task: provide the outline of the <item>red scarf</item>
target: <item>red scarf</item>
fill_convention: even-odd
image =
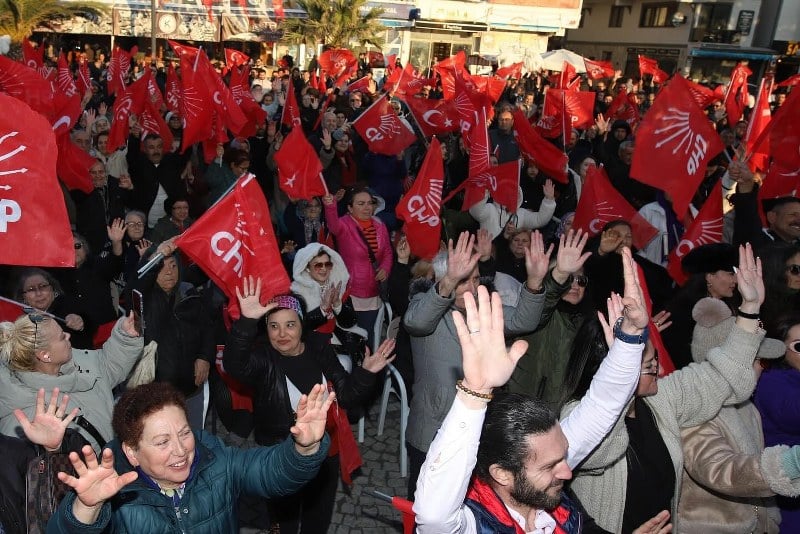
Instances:
[[[347,486],[352,484],[351,473],[363,464],[358,446],[351,429],[346,411],[335,401],[329,409],[327,416],[326,430],[332,438],[328,456],[333,456],[338,453],[342,480]],[[328,382],[329,391],[333,391],[332,383]]]
[[[519,524],[513,519],[505,505],[497,494],[488,484],[473,476],[465,498],[475,501],[485,508],[489,513],[504,525],[515,529],[516,534],[525,534],[525,532]]]

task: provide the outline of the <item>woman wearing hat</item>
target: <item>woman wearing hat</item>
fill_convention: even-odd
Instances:
[[[683,429],[681,433],[684,462],[681,497],[678,507],[679,520],[682,532],[714,532],[720,534],[737,534],[747,532],[775,534],[779,532],[780,514],[774,495],[800,496],[800,444],[790,447],[776,445],[765,448],[760,416],[755,405],[749,399],[739,404],[723,407],[715,418],[701,425]],[[732,312],[721,300],[708,297],[700,300],[694,307],[693,316],[697,322],[691,344],[694,362],[703,362],[712,348],[723,345],[735,322]],[[765,337],[759,348],[754,366],[757,377],[762,372],[761,360],[781,358],[786,350],[782,341]]]
[[[705,297],[720,299],[732,311],[736,309],[739,295],[735,295],[736,281],[734,270],[737,260],[736,247],[726,243],[716,243],[696,247],[685,255],[681,261],[682,268],[689,275],[689,279],[665,307],[671,314],[672,325],[662,333],[662,338],[676,368],[680,369],[692,362],[690,345],[695,322],[691,315],[696,302]]]

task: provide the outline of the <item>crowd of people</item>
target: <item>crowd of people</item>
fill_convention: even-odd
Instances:
[[[294,67],[290,58],[271,70],[252,60],[251,95],[267,115],[254,136],[221,143],[209,164],[199,144],[181,152],[183,122],[177,113],[161,110],[174,139],[171,147],[132,117],[126,146],[106,154],[114,100],[105,91],[108,58],[98,50],[90,62],[91,90],[71,140],[93,157],[91,193],[63,190],[73,232],[74,268],[2,267],[4,295],[26,305],[24,315],[0,324],[0,430],[23,465],[36,449],[69,451],[75,473],[58,475],[72,489],[50,522],[48,531],[234,532],[238,528],[237,501],[242,496],[267,500],[265,531],[316,534],[328,531],[339,479],[348,480],[360,461],[348,422],[366,409],[390,363],[399,370],[411,395],[406,440],[410,468],[407,497],[414,501],[419,533],[794,532],[800,522],[800,409],[792,398],[800,384],[800,197],[759,197],[765,175],[740,160],[749,112],[734,125],[716,102],[704,111],[727,146],[710,162],[688,213],[697,214],[720,181],[728,204],[722,242],[697,246],[680,261],[686,280],[678,285],[667,269],[668,259],[691,220],[675,213],[669,195],[630,176],[637,125],[606,115],[619,89],[626,90],[645,119],[661,88],[650,79],[579,79],[584,90],[595,92],[594,124],[551,140],[569,159],[566,184],[549,176],[519,148],[516,120],[539,120],[551,80],[544,72],[510,76],[494,104],[487,136],[492,165],[521,161],[517,209],[499,204],[490,193],[462,212],[463,191],[441,206],[441,250],[431,258],[416,258],[396,209],[420,171],[428,146],[404,99],[443,99],[442,81],[432,69],[418,94],[398,97],[384,77],[351,92],[329,80],[320,92],[316,71]],[[236,291],[239,316],[229,316],[224,294],[175,242],[247,173],[253,173],[268,202],[282,263],[291,281],[291,292],[264,300],[261,278],[245,277]],[[302,130],[319,158],[328,194],[306,199],[289,198],[278,186],[275,155],[290,132],[281,119],[289,89],[296,93]],[[593,234],[572,225],[588,173],[602,165],[614,187],[658,232],[646,246],[635,248],[633,221],[613,219]],[[419,138],[397,155],[375,154],[351,123],[385,92],[394,110]],[[444,198],[469,179],[470,148],[458,132],[441,135]],[[245,450],[227,447],[203,429],[205,384],[224,426],[245,438],[253,431],[257,447]],[[0,532],[25,532],[24,520],[17,516],[25,493],[18,481],[3,492]],[[157,351],[150,383],[126,388],[126,382],[148,351]],[[385,339],[376,325],[388,307],[399,320],[396,338]],[[163,92],[166,70],[134,61],[130,82],[151,67]],[[368,63],[360,62],[353,79],[372,73]],[[140,277],[138,269],[155,257],[157,266]],[[143,324],[134,324],[133,310],[142,302]]]

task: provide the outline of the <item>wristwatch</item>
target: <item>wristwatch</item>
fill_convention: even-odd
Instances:
[[[633,344],[642,344],[646,343],[649,337],[649,330],[646,326],[640,334],[636,335],[627,334],[620,329],[623,321],[622,317],[618,318],[613,327],[613,331],[614,337],[626,343]]]

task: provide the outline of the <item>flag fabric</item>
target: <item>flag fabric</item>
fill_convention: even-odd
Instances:
[[[88,63],[84,57],[81,57],[79,61],[78,79],[79,83],[79,90],[83,93],[90,90],[92,81],[90,73],[88,67]]]
[[[412,144],[417,139],[412,130],[403,122],[399,118],[389,103],[388,96],[385,94],[378,99],[353,122],[353,126],[367,144],[370,151],[380,154],[389,155],[396,155]]]
[[[657,60],[642,55],[638,55],[638,60],[640,75],[643,77],[648,74],[652,76],[654,83],[663,84],[669,78],[669,74],[659,68]]]
[[[562,106],[560,104],[560,98],[557,100],[554,92],[550,94],[552,90],[548,89],[542,108],[541,114],[537,120],[535,128],[538,133],[545,138],[554,139],[560,137],[562,133],[564,121],[563,120]]]
[[[454,101],[448,101],[441,99],[431,99],[409,98],[406,103],[411,114],[425,137],[430,137],[435,135],[444,134],[460,130],[460,123]]]
[[[558,78],[558,88],[564,90],[578,90],[577,86],[573,82],[577,75],[576,69],[571,63],[564,61],[560,75]]]
[[[235,135],[239,135],[248,122],[246,117],[237,104],[230,90],[218,73],[214,69],[207,57],[204,50],[200,49],[197,60],[195,62],[198,80],[206,89],[210,104],[218,120],[217,130],[217,140],[223,142],[228,141],[224,129],[229,129]]]
[[[606,118],[613,122],[618,119],[626,121],[634,132],[641,118],[636,100],[636,95],[633,93],[628,94],[624,86],[618,92],[614,99],[606,111]]]
[[[44,61],[44,47],[40,46],[34,47],[32,43],[28,38],[24,38],[21,43],[22,53],[22,62],[28,67],[41,74],[45,66]]]
[[[478,92],[487,96],[492,103],[498,102],[504,91],[506,86],[505,80],[494,76],[477,76],[472,78]]]
[[[719,100],[719,96],[711,89],[707,87],[689,80],[685,80],[687,85],[694,100],[702,110],[710,105],[714,101]]]
[[[301,125],[300,112],[294,88],[293,80],[290,76],[288,87],[286,93],[285,102],[283,106],[281,118],[281,124],[285,125],[291,128],[297,127]]]
[[[145,100],[144,106],[138,118],[139,123],[142,129],[141,137],[142,141],[148,134],[157,134],[163,141],[163,145],[167,151],[171,151],[174,139],[174,135],[159,111],[154,102],[149,100]]]
[[[168,66],[166,79],[165,94],[165,103],[169,111],[173,113],[179,113],[182,105],[182,94],[180,81],[171,62]]]
[[[160,110],[164,104],[164,98],[158,85],[151,69],[146,69],[146,71],[141,78],[146,78],[147,94],[147,101],[153,104],[155,109],[160,112]]]
[[[82,111],[81,98],[69,67],[63,53],[61,53],[57,61],[57,73],[56,82],[57,90],[53,92],[52,96],[54,109],[54,115],[50,118],[57,135],[61,133],[68,133],[77,122]]]
[[[205,141],[213,137],[215,131],[213,123],[213,108],[210,103],[209,87],[204,85],[201,77],[198,73],[195,64],[199,62],[199,54],[192,55],[188,52],[180,53],[181,61],[181,87],[180,114],[184,122],[182,142],[182,152],[189,148],[196,143]]]
[[[148,94],[147,79],[142,77],[131,85],[123,88],[117,95],[112,110],[113,118],[107,144],[107,153],[110,154],[126,143],[130,128],[129,125],[129,120],[132,114],[139,115],[144,109]]]
[[[226,64],[230,70],[240,66],[246,65],[250,62],[250,57],[241,51],[225,48]]]
[[[168,40],[169,45],[182,61],[184,58],[194,60],[199,52],[199,48],[184,45],[172,40]]]
[[[305,135],[301,127],[297,126],[287,135],[279,150],[275,153],[274,158],[278,168],[279,187],[292,199],[303,199],[310,200],[315,196],[324,196],[327,192],[321,174],[323,169],[320,160]]]
[[[649,243],[659,232],[631,206],[628,201],[613,187],[603,167],[593,167],[589,168],[573,221],[573,229],[582,229],[592,236],[599,234],[605,224],[612,221],[624,220],[631,224],[634,245],[640,249]]]
[[[522,71],[524,64],[523,62],[519,62],[503,67],[499,68],[495,73],[495,75],[501,78],[507,78],[520,79],[522,75]]]
[[[712,189],[708,197],[695,218],[689,226],[675,248],[669,254],[667,264],[667,270],[678,285],[683,286],[688,279],[688,275],[682,270],[681,261],[684,256],[696,247],[713,243],[721,243],[723,239],[723,209],[721,179]]]
[[[769,142],[769,136],[763,133],[768,129],[771,119],[771,113],[769,105],[769,88],[764,79],[762,79],[753,111],[751,113],[743,143],[747,148],[747,152],[750,156],[747,161],[750,169],[755,172],[756,170],[767,171],[769,164],[769,155],[770,151]]]
[[[444,181],[444,169],[440,142],[433,138],[414,182],[408,192],[404,194],[398,203],[396,210],[397,217],[405,222],[404,228],[412,254],[422,259],[431,259],[438,252],[442,226],[440,214]]]
[[[0,322],[13,322],[25,313],[26,305],[17,301],[0,296]]]
[[[125,88],[125,81],[127,80],[131,65],[131,58],[138,53],[138,47],[135,46],[128,52],[119,47],[115,47],[112,52],[107,71],[107,91],[109,95],[117,94]]]
[[[451,193],[450,197],[463,187],[465,192],[462,210],[466,211],[471,207],[484,199],[487,190],[492,199],[511,213],[517,212],[519,200],[519,181],[521,169],[520,160],[513,160],[487,169],[479,174],[472,175]]]
[[[490,166],[490,141],[488,133],[485,110],[481,110],[477,115],[477,121],[475,125],[466,135],[468,140],[469,156],[468,177],[472,178],[488,170]]]
[[[410,62],[402,69],[395,69],[397,79],[395,82],[393,93],[406,101],[421,91],[427,82],[426,78],[416,76],[413,67]],[[387,81],[385,85],[390,84],[390,81]]]
[[[584,62],[587,75],[590,79],[597,80],[607,78],[613,79],[615,75],[615,70],[611,62],[595,60],[584,58]]]
[[[530,124],[521,110],[516,109],[512,112],[514,119],[514,125],[517,141],[521,152],[539,168],[542,172],[556,181],[564,184],[568,183],[567,173],[568,159],[565,153],[560,150],[536,132]]]
[[[776,87],[792,87],[796,85],[800,85],[800,74],[795,74],[784,80],[776,85]]]
[[[771,122],[772,125],[769,132],[769,139],[771,154],[774,160],[783,168],[795,173],[800,172],[800,152],[798,148],[800,144],[800,129],[798,125],[800,121],[800,90],[793,90],[788,96],[776,113]]]
[[[176,240],[176,245],[196,263],[223,291],[229,299],[228,311],[233,319],[238,319],[240,313],[236,296],[236,287],[240,287],[244,277],[251,276],[262,279],[261,301],[262,306],[275,295],[288,292],[290,285],[288,276],[283,266],[271,222],[267,203],[254,175],[248,174],[238,180],[233,190],[207,211]]]
[[[705,170],[709,161],[724,149],[724,145],[704,114],[696,105],[682,76],[676,75],[662,90],[637,130],[637,146],[634,152],[630,175],[640,181],[669,193],[677,217],[683,218],[696,191],[705,176]]]
[[[276,20],[280,21],[285,18],[285,12],[284,7],[283,0],[272,0],[273,11],[275,16]]]
[[[323,51],[318,58],[318,62],[321,68],[328,73],[328,75],[335,79],[348,73],[352,64],[357,64],[357,59],[351,50],[342,48],[335,48]]]
[[[735,125],[740,119],[748,102],[748,94],[747,81],[752,72],[746,65],[740,63],[732,70],[730,83],[725,91],[723,101],[728,117],[728,121],[731,126]]]
[[[575,91],[556,89],[548,89],[546,97],[545,114],[549,111],[562,118],[563,124],[561,127],[566,127],[568,130],[574,128],[582,129],[592,125],[594,121],[593,113],[596,96],[594,92],[590,91]]]
[[[763,200],[785,197],[797,197],[800,190],[800,168],[788,169],[780,165],[777,161],[773,161],[769,168],[767,174],[758,190],[758,199],[759,213],[764,228],[768,226],[763,209]]]
[[[67,188],[71,190],[80,190],[87,194],[92,192],[94,188],[90,173],[90,169],[98,161],[71,140],[68,132],[64,132],[57,136],[56,141],[57,148],[56,171],[57,175]]]
[[[13,97],[25,103],[34,110],[48,117],[52,116],[54,109],[52,98],[52,85],[36,71],[19,62],[14,61],[0,54],[0,92],[4,92]]]
[[[654,323],[652,319],[653,311],[652,299],[650,295],[645,275],[641,265],[636,263],[637,272],[642,291],[647,312],[650,318],[648,322],[652,343],[659,356],[659,377],[666,376],[675,370],[674,364],[667,350],[657,326]],[[663,355],[663,361],[661,361]]]
[[[267,113],[255,100],[250,92],[249,81],[249,66],[246,65],[240,68],[232,68],[229,83],[232,94],[236,103],[241,109],[248,119],[248,125],[242,130],[242,136],[248,137],[255,136],[258,126],[264,124],[267,117]]]
[[[370,89],[370,85],[371,77],[366,75],[349,84],[346,89],[346,92],[352,92],[357,91],[370,94],[374,94]]]
[[[3,194],[0,203],[0,247],[3,251],[1,263],[11,265],[61,267],[73,267],[75,259],[71,229],[61,191],[57,180],[55,158],[42,156],[55,154],[57,149],[54,132],[48,120],[24,103],[9,95],[0,94],[0,107],[5,110],[0,116],[0,132],[4,132],[0,140],[0,190]],[[26,69],[23,64],[12,62]]]

